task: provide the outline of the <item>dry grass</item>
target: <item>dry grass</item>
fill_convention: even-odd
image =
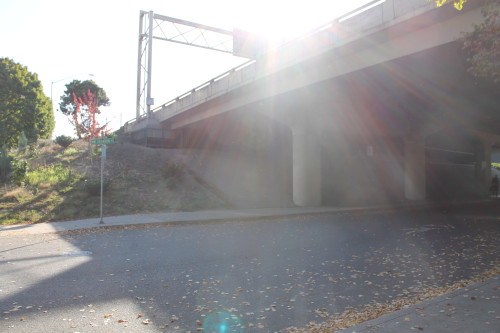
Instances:
[[[85,179],[100,181],[100,149],[94,145],[92,154],[86,141],[79,140],[64,148],[56,144],[46,144],[37,150],[17,155],[15,159],[23,159],[28,161],[30,169],[25,186],[4,185],[0,190],[0,224],[33,223],[95,217],[99,216],[99,197],[91,195],[85,189]],[[186,168],[180,174],[176,174],[174,183],[165,172],[165,165],[176,164],[176,155],[167,150],[158,150],[130,144],[114,144],[108,146],[105,176],[110,183],[109,189],[104,196],[104,214],[108,216],[170,210],[185,211],[207,208],[217,208],[226,206],[225,201],[209,186],[201,181]]]
[[[29,200],[33,197],[32,193],[27,188],[23,187],[12,187],[4,186],[4,187],[2,191],[3,195],[0,198],[0,202],[4,203],[8,203],[17,204],[25,202]]]

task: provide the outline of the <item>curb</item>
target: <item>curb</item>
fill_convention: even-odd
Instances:
[[[385,325],[397,320],[402,322],[404,317],[407,317],[415,313],[417,309],[421,310],[444,302],[448,302],[452,299],[491,284],[495,283],[500,279],[500,275],[495,276],[495,277],[467,286],[458,289],[449,293],[441,295],[436,297],[413,305],[407,308],[391,313],[382,316],[362,323],[358,325],[348,328],[342,331],[346,333],[356,333],[374,331],[379,331],[383,332],[384,326]]]
[[[361,207],[328,207],[306,208],[302,211],[292,208],[274,208],[208,211],[186,212],[154,213],[104,217],[105,221],[111,219],[116,221],[99,224],[99,218],[94,218],[71,221],[55,222],[21,225],[0,226],[0,237],[39,234],[50,234],[67,233],[85,230],[110,230],[119,228],[134,227],[133,228],[166,225],[172,225],[221,223],[231,221],[255,221],[296,217],[350,214],[378,214],[390,212],[411,211],[418,211],[428,209],[438,209],[458,205],[451,203],[434,203],[420,202],[420,203],[397,205]],[[172,220],[168,220],[168,215],[172,215]],[[215,214],[221,217],[209,217]],[[272,210],[282,210],[279,212],[272,212]],[[203,213],[209,216],[204,218]],[[473,215],[467,218],[474,218]]]
[[[21,236],[37,234],[63,234],[75,232],[87,231],[91,232],[99,230],[112,230],[124,228],[140,228],[157,227],[170,225],[174,226],[185,225],[197,225],[217,223],[225,223],[237,221],[259,221],[280,219],[287,218],[298,218],[308,216],[318,216],[335,215],[353,213],[371,213],[375,214],[402,209],[377,208],[363,209],[364,208],[345,209],[326,211],[295,212],[265,215],[265,214],[246,215],[238,216],[233,211],[227,214],[235,214],[227,217],[213,218],[173,219],[175,220],[160,220],[147,222],[127,223],[99,224],[99,218],[94,218],[82,220],[77,220],[88,225],[77,226],[73,228],[31,232],[27,230],[10,230],[17,227],[22,227],[26,229],[37,228],[43,229],[45,225],[48,229],[56,223],[71,223],[71,221],[61,222],[48,222],[41,224],[19,225],[0,227],[0,237],[15,236]],[[130,215],[140,218],[141,215],[151,215],[149,214],[139,214],[135,215]],[[109,216],[107,219],[117,217],[121,216]]]

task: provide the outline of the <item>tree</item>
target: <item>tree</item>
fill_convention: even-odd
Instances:
[[[106,128],[107,124],[103,125],[99,124],[97,117],[100,113],[100,106],[108,106],[110,102],[104,90],[91,80],[81,81],[75,80],[66,85],[66,90],[61,98],[61,102],[59,105],[61,112],[66,115],[74,127],[78,138],[94,137]]]
[[[463,5],[469,0],[436,0],[436,5],[439,7],[447,3],[453,2],[454,6],[457,10],[461,10],[463,7]]]
[[[55,124],[51,101],[43,92],[43,88],[39,80],[37,75],[28,71],[27,67],[21,65],[8,58],[0,58],[0,146],[6,145],[9,148],[15,146],[21,133],[24,133],[29,142],[35,142],[39,138],[50,138],[52,134]]]
[[[484,21],[474,26],[474,30],[470,33],[466,33],[461,40],[463,43],[463,49],[467,52],[468,56],[467,60],[471,66],[468,69],[474,76],[488,79],[496,83],[500,83],[500,1],[496,0],[488,3],[482,10]]]
[[[500,44],[499,40],[500,32],[500,0],[487,0],[482,10],[484,19],[481,23],[474,25],[474,30],[469,33],[464,33],[460,40],[463,44],[463,48],[467,54],[467,60],[469,64],[468,70],[472,75],[490,80],[495,83],[500,83]],[[449,2],[453,2],[454,6],[458,11],[462,9],[467,0],[436,0],[436,5],[441,6]]]
[[[101,125],[97,119],[98,109],[97,105],[98,101],[95,95],[89,90],[81,97],[77,97],[73,91],[73,100],[76,108],[70,118],[71,123],[74,125],[78,138],[84,137],[88,137],[90,138],[99,136],[99,134],[106,131],[107,124]]]

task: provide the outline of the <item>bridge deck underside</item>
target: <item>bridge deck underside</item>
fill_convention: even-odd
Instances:
[[[310,123],[311,134],[320,138],[322,166],[322,204],[355,204],[404,200],[404,140],[423,140],[426,147],[426,165],[427,197],[431,199],[469,198],[484,195],[483,186],[477,186],[478,174],[477,164],[482,140],[478,133],[499,134],[500,120],[498,87],[474,78],[466,72],[465,58],[456,42],[446,45],[346,75],[245,105],[223,113],[174,130],[177,143],[191,148],[216,147],[263,150],[281,161],[281,169],[274,172],[285,174],[284,196],[289,196],[292,158],[290,126],[304,122]],[[241,91],[236,91],[209,102],[212,106],[225,103]],[[500,143],[493,141],[490,148],[495,149]],[[181,116],[173,121],[183,121]]]

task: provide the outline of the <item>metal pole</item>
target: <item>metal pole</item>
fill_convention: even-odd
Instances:
[[[103,173],[104,165],[106,150],[106,144],[104,144],[100,147],[102,147],[101,162],[101,178],[100,197],[100,224],[104,224],[103,217]]]
[[[143,28],[144,12],[140,13],[139,27],[139,31],[138,52],[138,56],[137,79],[137,89],[136,112],[136,120],[139,120],[141,111],[141,93],[142,87],[141,87],[142,65],[142,60],[143,54],[142,56],[143,38]]]
[[[152,84],[151,80],[152,76],[152,51],[153,35],[153,31],[154,15],[153,11],[149,11],[149,20],[148,43],[148,53],[147,76],[147,96],[146,103],[147,117],[149,118],[151,115],[151,102],[150,104],[151,98],[151,88]]]

